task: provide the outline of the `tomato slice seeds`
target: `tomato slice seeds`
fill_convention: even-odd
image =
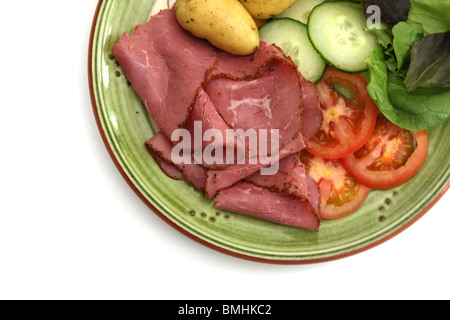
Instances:
[[[367,83],[360,75],[354,74],[347,74],[328,67],[322,79],[316,86],[323,118],[323,122],[321,127],[317,133],[308,143],[307,150],[314,155],[327,159],[337,159],[345,157],[362,147],[367,141],[374,130],[378,111],[377,107],[367,92]],[[334,88],[339,87],[351,93],[353,100],[338,93]]]
[[[346,170],[343,166],[340,160],[334,159],[325,159],[315,156],[305,150],[301,154],[301,160],[305,167],[306,171],[313,180],[318,184],[320,191],[320,203],[319,214],[322,219],[331,220],[342,218],[356,211],[365,201],[371,190],[371,189],[357,182]]]
[[[346,169],[356,180],[365,185],[375,189],[390,189],[403,184],[408,181],[417,174],[426,159],[428,152],[428,135],[426,130],[415,132],[400,128],[392,123],[383,116],[379,114],[376,127],[373,134],[364,147],[341,160]]]

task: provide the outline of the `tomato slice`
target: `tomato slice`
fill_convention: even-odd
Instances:
[[[371,135],[375,127],[377,117],[378,109],[376,105],[367,92],[367,83],[364,78],[356,74],[348,74],[338,71],[331,67],[328,67],[322,79],[316,86],[318,93],[322,114],[324,119],[321,127],[317,133],[308,143],[307,150],[314,155],[327,159],[336,159],[343,158],[361,148],[367,141]],[[346,97],[340,94],[336,91],[337,87],[341,88],[340,92],[349,92]]]
[[[320,191],[320,201],[319,214],[322,219],[327,220],[333,220],[342,218],[349,215],[359,209],[365,201],[371,190],[371,189],[357,182],[344,168],[340,160],[336,159],[324,159],[313,155],[304,149],[301,154],[301,162],[305,165],[306,171],[313,180],[318,184]]]
[[[388,189],[396,187],[403,184],[415,176],[422,166],[426,159],[428,152],[428,135],[426,130],[415,132],[400,128],[392,123],[383,116],[379,114],[376,127],[373,134],[364,147],[352,154],[342,160],[343,165],[354,178],[361,183],[374,189]]]

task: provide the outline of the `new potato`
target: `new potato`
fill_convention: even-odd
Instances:
[[[258,29],[253,18],[237,0],[178,0],[175,7],[176,17],[182,28],[197,37],[208,40],[212,45],[225,51],[237,55],[247,55],[253,53],[258,50],[260,45],[259,38]]]
[[[258,19],[269,19],[281,13],[290,7],[296,0],[239,0],[247,10],[251,14],[253,18]]]

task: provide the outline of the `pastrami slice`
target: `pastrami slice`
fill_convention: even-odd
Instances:
[[[207,170],[207,179],[205,189],[205,196],[211,199],[222,189],[227,188],[240,181],[256,173],[263,168],[270,166],[270,164],[266,164],[259,161],[257,164],[236,164],[223,170]],[[305,141],[300,133],[295,139],[287,144],[280,150],[279,154],[273,156],[278,160],[271,162],[273,164],[291,155],[299,152],[305,148]]]
[[[183,173],[173,164],[167,161],[160,156],[158,154],[154,149],[148,148],[148,150],[153,157],[155,161],[163,172],[169,177],[175,180],[183,180],[185,179]]]
[[[290,65],[283,61],[276,59],[270,62],[259,76],[254,79],[244,81],[240,81],[225,77],[214,78],[206,83],[205,89],[218,112],[228,125],[234,129],[251,130],[267,130],[279,130],[279,147],[281,148],[292,140],[298,135],[301,125],[301,98],[302,94],[297,71]]]
[[[290,196],[270,191],[264,188],[249,183],[241,182],[229,188],[220,191],[216,198],[216,207],[220,209],[246,215],[284,225],[318,231],[320,224],[320,219],[316,212],[311,206],[309,202],[295,196]]]
[[[159,132],[146,142],[146,147],[153,156],[156,156],[155,160],[164,172],[170,177],[176,179],[180,177],[175,168],[181,173],[183,179],[200,191],[204,192],[206,181],[206,175],[207,171],[203,166],[192,163],[184,163],[176,164],[172,162],[173,143],[161,132]]]
[[[165,10],[154,16],[145,24],[141,26],[130,36],[125,33],[113,49],[113,54],[120,65],[124,73],[145,105],[161,131],[169,138],[173,131],[183,126],[187,119],[192,105],[197,95],[199,89],[208,74],[217,61],[217,54],[214,48],[205,41],[190,35],[182,29],[177,21],[173,10]]]
[[[305,169],[299,158],[299,153],[290,156],[280,161],[278,172],[274,175],[269,175],[265,176],[258,172],[245,179],[245,181],[266,189],[283,194],[296,196],[300,198],[308,199],[309,196],[308,191],[308,183]]]
[[[261,74],[269,62],[275,59],[281,60],[291,65],[293,69],[296,69],[295,64],[288,58],[284,54],[280,49],[264,41],[260,41],[260,46],[259,50],[252,54],[247,56],[238,56],[230,54],[221,50],[218,50],[218,61],[212,70],[209,76],[210,78],[223,77],[228,77],[237,80],[242,80],[253,79]]]
[[[302,89],[302,117],[301,132],[305,138],[307,140],[311,139],[317,132],[320,128],[323,121],[323,117],[322,113],[320,109],[320,105],[316,87],[314,84],[308,81],[300,75],[300,81]]]
[[[197,162],[207,168],[212,169],[219,169],[224,168],[234,163],[227,163],[227,155],[230,154],[234,155],[238,147],[237,141],[234,139],[227,140],[227,130],[231,129],[218,113],[214,105],[205,91],[200,87],[199,93],[184,128],[188,131],[191,138],[191,153],[194,155]]]

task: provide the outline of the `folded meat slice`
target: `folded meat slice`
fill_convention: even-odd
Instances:
[[[238,147],[237,143],[234,139],[231,141],[226,141],[227,131],[230,128],[219,114],[206,92],[200,87],[199,93],[184,128],[189,131],[191,139],[191,152],[194,156],[196,163],[200,164],[207,168],[214,169],[219,169],[228,166],[226,159],[227,154],[235,154]]]
[[[162,171],[169,177],[175,180],[183,180],[185,179],[183,174],[180,169],[179,169],[172,163],[163,158],[159,155],[157,151],[156,151],[150,147],[151,145],[149,144],[145,146],[147,146],[148,150]]]
[[[319,187],[315,181],[308,175],[306,175],[307,186],[308,190],[308,196],[307,198],[312,207],[317,213],[319,212],[320,204],[320,191]]]
[[[243,56],[237,57],[221,51],[218,54],[218,62],[211,72],[209,77],[213,79],[219,77],[227,77],[233,79],[242,79],[240,80],[252,79],[263,72],[268,64],[274,60],[283,61],[289,66],[295,64],[285,55],[281,49],[276,46],[261,41],[260,48],[257,52],[249,56]],[[305,139],[308,140],[320,129],[322,122],[322,114],[320,110],[319,102],[315,85],[307,80],[299,73],[298,75],[300,80],[302,107],[302,122],[301,131]],[[267,57],[271,57],[271,60],[267,60]]]
[[[274,175],[262,175],[258,172],[245,179],[245,181],[268,189],[275,192],[282,193],[290,195],[294,195],[301,198],[308,198],[308,186],[305,169],[299,158],[299,153],[287,157],[279,162],[279,171]]]
[[[130,37],[125,32],[119,41],[114,47],[112,52],[126,76],[145,105],[161,131],[169,138],[175,129],[182,127],[186,121],[200,87],[217,61],[217,54],[212,46],[207,42],[190,35],[182,29],[177,21],[173,10],[165,10],[154,16],[145,24],[137,28]]]
[[[216,207],[220,209],[238,213],[270,221],[276,223],[301,228],[318,231],[320,224],[320,218],[309,202],[302,198],[290,195],[284,195],[250,183],[241,182],[229,188],[220,191],[216,198]]]
[[[294,64],[279,48],[264,41],[260,41],[260,49],[251,55],[243,56],[236,56],[220,50],[218,50],[218,61],[212,70],[209,77],[211,78],[222,77],[226,77],[243,80],[256,78],[260,74],[261,74],[268,63],[275,59],[283,61],[292,66],[294,66]]]
[[[205,189],[205,194],[207,198],[213,198],[219,190],[229,187],[241,180],[242,180],[254,174],[260,170],[269,166],[259,161],[257,164],[235,164],[223,170],[207,170],[207,179]],[[277,155],[272,155],[276,160],[272,161],[275,163],[291,155],[299,152],[305,148],[305,141],[300,133],[295,139],[284,146]]]
[[[311,139],[317,132],[320,128],[322,124],[323,118],[320,108],[319,100],[316,88],[314,84],[308,81],[300,75],[300,81],[302,89],[302,119],[301,132],[306,140]]]
[[[267,131],[274,130],[279,130],[279,146],[282,147],[293,139],[299,132],[301,124],[301,102],[302,93],[297,70],[283,60],[273,58],[266,66],[263,72],[254,79],[243,81],[236,80],[225,76],[212,79],[206,83],[205,89],[218,112],[228,125],[232,128],[246,131],[251,129],[257,132],[262,129]],[[270,144],[267,149],[270,150]]]
[[[288,156],[279,162],[279,170],[276,175],[266,176],[256,173],[242,181],[226,189],[220,190],[216,198],[216,205],[218,208],[267,220],[277,223],[314,230],[318,230],[320,223],[320,217],[318,213],[319,207],[319,189],[315,182],[306,174],[305,169],[300,160],[299,153]]]
[[[159,132],[146,142],[146,146],[148,150],[155,158],[155,160],[162,170],[170,177],[177,179],[183,179],[200,191],[203,192],[205,187],[207,169],[200,165],[192,163],[173,164],[171,154],[173,149],[173,143],[161,132]]]

